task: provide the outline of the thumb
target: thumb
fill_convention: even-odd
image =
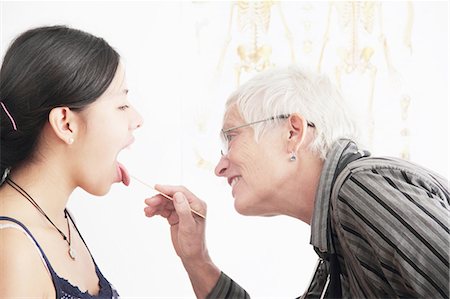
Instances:
[[[181,192],[176,192],[173,197],[174,201],[174,207],[178,215],[180,225],[183,226],[194,223],[194,219],[187,199],[183,193]]]

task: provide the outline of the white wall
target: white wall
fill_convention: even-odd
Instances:
[[[244,286],[254,298],[291,298],[301,294],[309,280],[316,257],[309,245],[309,226],[286,217],[264,218],[239,216],[233,209],[233,202],[226,182],[214,176],[213,167],[219,158],[219,132],[225,98],[236,86],[233,68],[238,62],[235,50],[241,36],[234,34],[224,57],[224,68],[219,74],[215,70],[226,37],[230,7],[230,2],[39,2],[18,2],[0,1],[1,57],[14,36],[31,27],[54,24],[67,24],[105,38],[119,52],[126,63],[130,97],[145,119],[145,126],[136,132],[136,142],[132,149],[123,153],[121,159],[132,173],[151,183],[184,184],[207,202],[209,207],[207,237],[211,255],[219,267]],[[398,72],[397,80],[392,80],[385,63],[383,46],[379,42],[379,33],[361,37],[361,43],[367,42],[376,51],[371,61],[377,68],[374,108],[375,130],[371,148],[374,154],[399,156],[404,144],[398,133],[404,124],[400,118],[399,100],[404,94],[412,98],[406,124],[411,132],[409,140],[410,160],[420,163],[449,177],[448,22],[448,2],[413,2],[412,53],[402,42],[407,2],[383,2],[383,28],[388,39],[391,58]],[[95,198],[77,189],[69,204],[86,241],[106,277],[117,287],[124,298],[194,298],[189,281],[171,245],[168,226],[162,218],[148,219],[143,215],[144,199],[153,193],[133,182],[129,188],[117,185],[104,198]],[[327,19],[328,2],[283,2],[282,7],[286,21],[293,36],[297,62],[312,67],[317,66]],[[367,74],[349,73],[342,78],[342,87],[361,123],[361,130],[366,133]],[[274,8],[271,17],[271,30],[269,34],[273,49],[272,61],[279,65],[291,62],[288,45],[280,16]],[[332,75],[339,60],[338,51],[339,43],[345,42],[345,33],[338,30],[336,15],[332,15],[331,39],[324,52],[322,69]],[[302,46],[309,40],[312,46],[311,52]],[[251,75],[243,74],[242,82]],[[231,32],[237,33],[234,24]]]

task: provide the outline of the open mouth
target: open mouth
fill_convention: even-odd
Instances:
[[[234,187],[239,181],[241,177],[242,176],[233,176],[235,177],[228,178],[228,184],[232,187]]]
[[[123,183],[125,186],[129,186],[130,182],[130,176],[128,171],[124,165],[122,163],[118,162],[116,163],[117,167],[118,181]],[[128,143],[122,149],[122,150],[129,147],[134,141],[134,137],[132,137]]]
[[[125,186],[128,186],[130,183],[130,176],[128,171],[124,165],[119,162],[117,162],[117,168],[119,179]]]
[[[241,177],[236,177],[231,180],[231,185],[230,183],[231,187],[234,187],[238,182],[240,178]]]

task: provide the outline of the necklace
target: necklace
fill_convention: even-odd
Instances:
[[[74,260],[76,259],[76,253],[74,249],[72,247],[71,238],[70,223],[69,225],[68,213],[67,209],[64,209],[64,216],[66,220],[68,229],[68,239],[66,236],[51,220],[47,215],[31,196],[22,188],[9,178],[7,178],[6,181],[9,185],[24,197],[42,214],[59,233],[63,238],[63,240],[67,242],[69,247],[68,253],[71,259]]]

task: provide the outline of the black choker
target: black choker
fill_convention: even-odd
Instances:
[[[24,197],[43,215],[60,234],[63,238],[63,240],[67,242],[69,246],[68,254],[72,260],[75,260],[76,256],[76,252],[72,249],[71,244],[71,235],[70,226],[68,218],[68,213],[66,209],[64,209],[64,217],[66,218],[68,229],[68,239],[66,236],[51,220],[47,215],[42,209],[28,193],[22,188],[9,178],[6,178],[6,183],[7,183],[14,189]]]

